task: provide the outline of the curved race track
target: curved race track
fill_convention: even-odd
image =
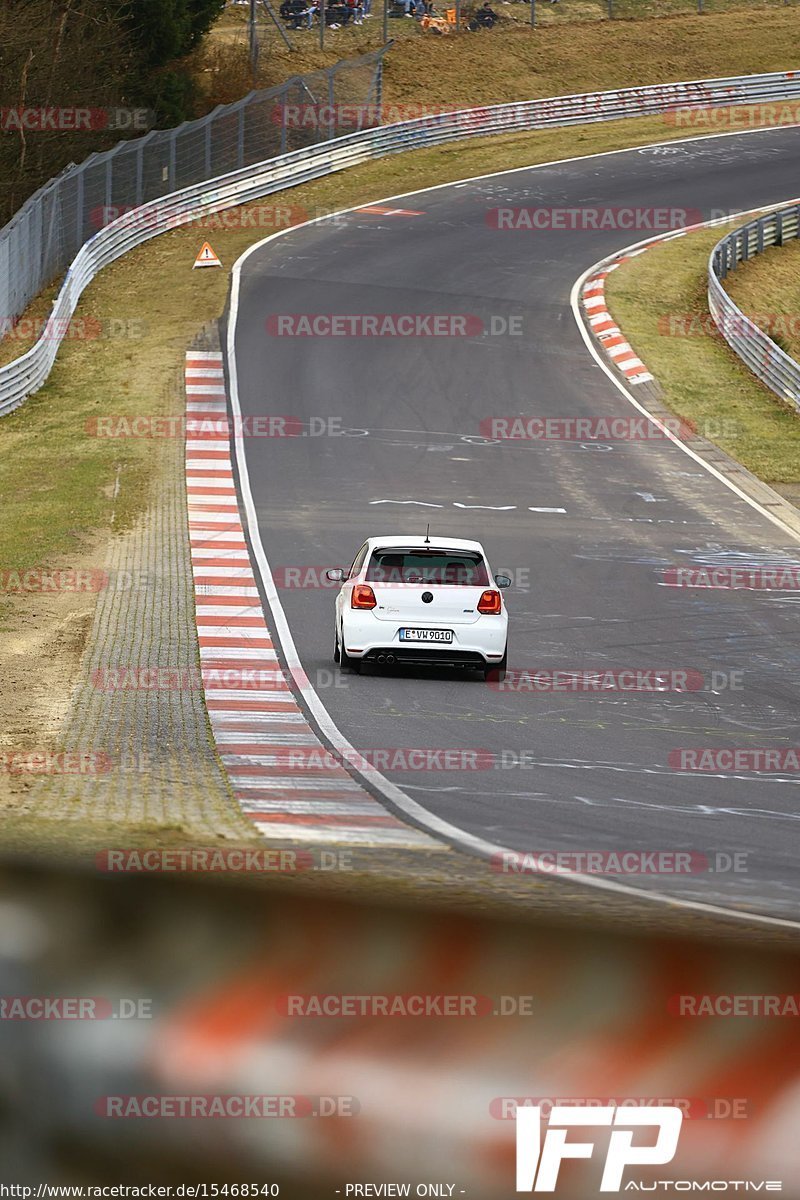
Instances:
[[[386,772],[387,777],[430,811],[473,835],[520,850],[683,850],[744,856],[739,870],[627,879],[631,883],[685,898],[800,919],[800,775],[678,772],[668,756],[679,747],[785,747],[798,742],[799,594],[664,587],[661,569],[675,565],[800,560],[798,543],[670,442],[483,441],[480,423],[493,416],[632,417],[636,413],[589,354],[569,306],[575,279],[600,258],[647,235],[647,231],[513,231],[493,229],[486,212],[494,207],[691,209],[693,221],[778,202],[797,194],[800,128],[682,142],[530,168],[406,196],[382,207],[403,212],[356,212],[289,232],[257,248],[244,262],[234,338],[239,399],[244,417],[278,413],[299,417],[307,437],[247,437],[244,450],[262,541],[273,570],[348,564],[366,535],[431,530],[483,540],[494,570],[509,568],[517,584],[507,597],[512,620],[510,666],[515,669],[659,668],[703,673],[702,691],[568,695],[497,690],[457,673],[369,671],[319,693],[338,728],[360,751],[378,747],[488,748],[507,765],[484,771]],[[460,314],[521,320],[522,336],[382,337],[276,337],[270,315],[305,314]],[[303,665],[313,682],[331,667],[333,591],[284,587],[281,598]],[[712,672],[743,672],[724,688]]]

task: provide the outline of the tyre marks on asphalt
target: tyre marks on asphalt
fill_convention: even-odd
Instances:
[[[364,845],[430,848],[440,844],[404,823],[377,802],[335,759],[317,737],[296,700],[287,673],[281,667],[263,609],[240,516],[227,431],[227,405],[222,354],[215,351],[189,351],[186,357],[186,469],[189,531],[203,687],[216,747],[242,809],[265,838]]]

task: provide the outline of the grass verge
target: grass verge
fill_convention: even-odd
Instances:
[[[385,62],[384,99],[390,103],[409,101],[435,105],[482,104],[651,83],[783,70],[793,65],[800,47],[800,27],[795,7],[768,2],[720,8],[717,0],[706,0],[707,12],[698,16],[687,0],[678,15],[673,0],[623,0],[615,0],[615,10],[630,19],[605,21],[608,0],[564,0],[560,4],[537,3],[537,29],[531,29],[529,4],[495,2],[502,23],[490,32],[444,37],[423,33],[414,20],[389,20],[389,36],[395,42]],[[318,30],[291,32],[293,50],[287,49],[274,28],[265,23],[258,86],[273,86],[290,76],[316,70],[379,46],[384,39],[380,0],[373,0],[373,17],[361,26],[325,32],[325,47],[320,50]],[[210,104],[238,100],[251,87],[245,10],[228,9],[195,58],[195,78]]]
[[[655,246],[609,275],[605,289],[610,310],[634,349],[663,387],[665,404],[679,417],[695,424],[700,432],[794,503],[800,500],[800,419],[754,377],[713,328],[706,301],[706,266],[710,250],[725,233],[727,226],[692,234]],[[795,313],[800,290],[788,267],[785,276],[787,287],[794,283]],[[757,259],[742,271],[742,280],[757,263],[764,268],[763,279],[767,279],[767,258],[761,265]],[[737,218],[729,228],[742,224],[745,218]],[[780,301],[773,295],[773,312]]]
[[[726,289],[739,308],[773,338],[782,349],[800,362],[800,243],[792,241],[781,247],[774,247],[740,265],[725,281]]]

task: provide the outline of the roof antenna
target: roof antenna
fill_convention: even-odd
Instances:
[[[430,543],[430,539],[429,535],[430,529],[430,523],[428,523],[426,530],[426,536],[424,544],[429,545]]]

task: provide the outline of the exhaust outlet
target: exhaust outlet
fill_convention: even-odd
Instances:
[[[389,664],[393,664],[396,660],[395,661],[395,656],[392,654],[388,654],[386,657],[386,663]]]
[[[377,655],[377,661],[380,665],[381,664],[386,662],[386,655],[382,654]]]

